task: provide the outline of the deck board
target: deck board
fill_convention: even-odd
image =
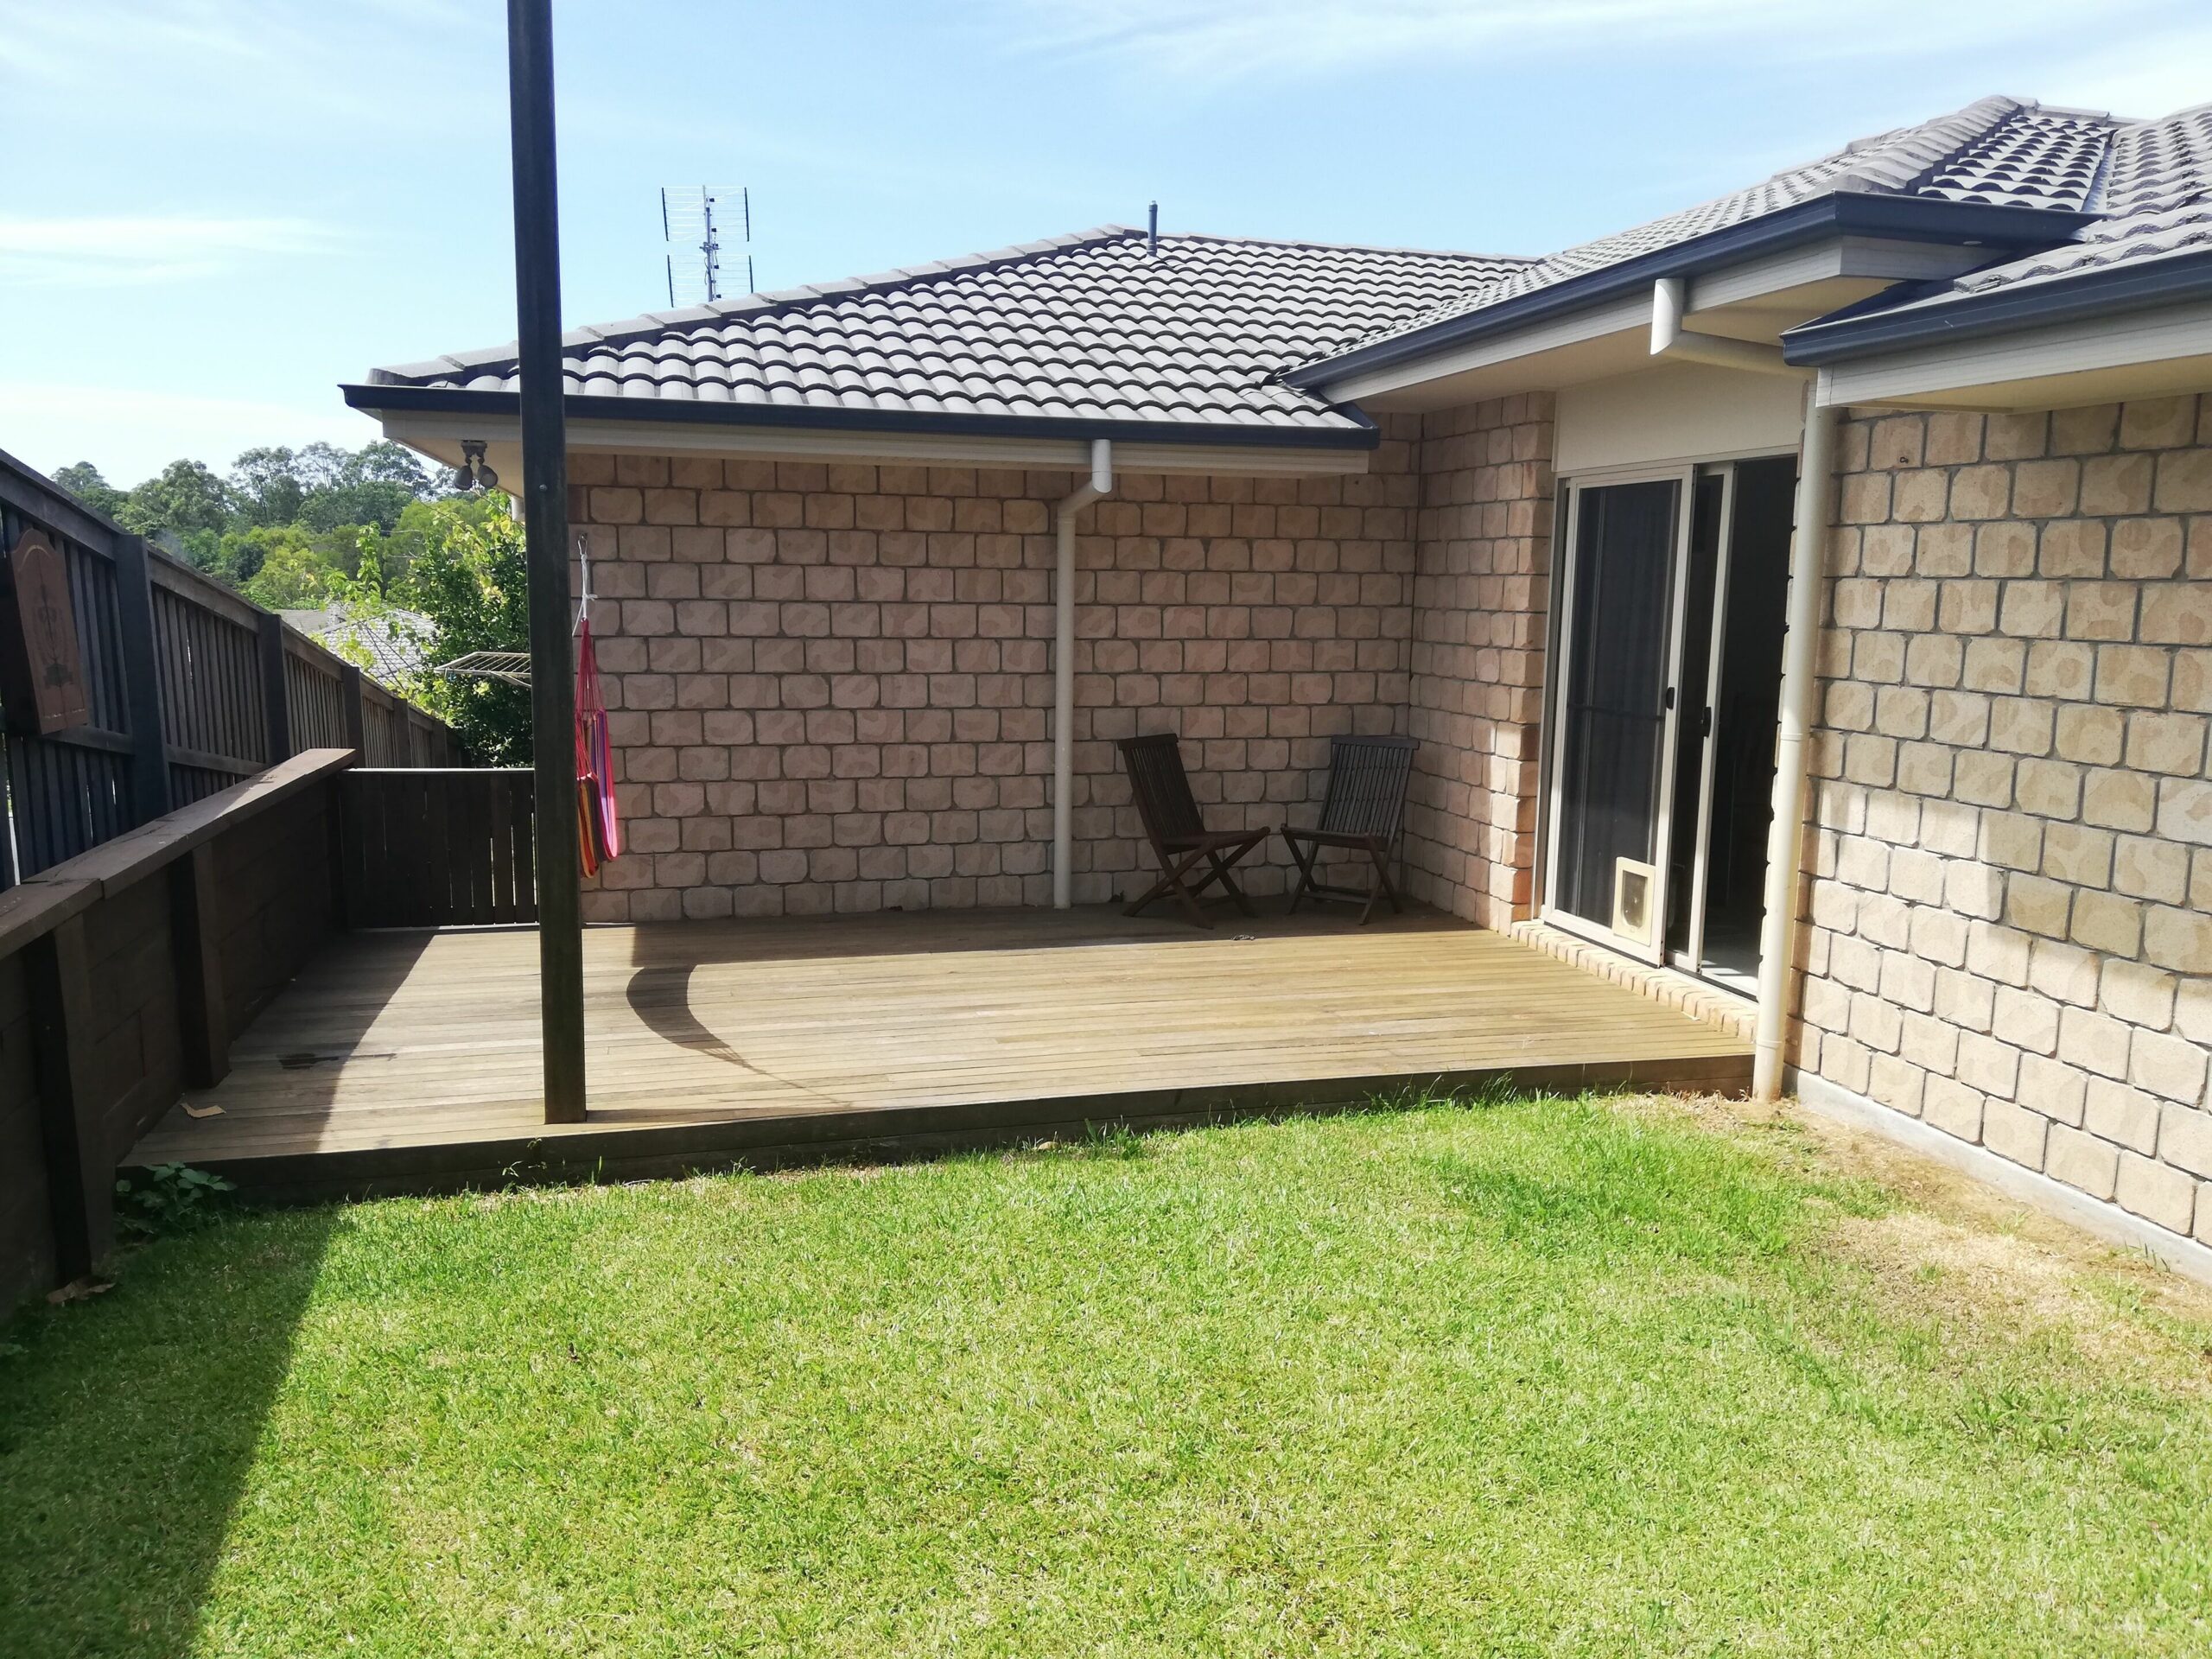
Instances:
[[[1749,1069],[1743,1041],[1497,934],[1425,912],[1357,929],[1340,914],[1227,921],[1213,933],[1103,912],[1015,912],[594,927],[583,937],[591,1111],[585,1124],[546,1126],[540,1117],[535,934],[527,930],[358,934],[335,940],[232,1046],[231,1075],[188,1100],[224,1109],[202,1119],[173,1109],[138,1147],[134,1162],[190,1161],[248,1183],[300,1192],[478,1179],[521,1159],[554,1173],[586,1166],[643,1172],[851,1142],[983,1135],[1113,1117],[1160,1120],[1302,1103],[1332,1104],[1440,1077],[1460,1083],[1506,1072],[1531,1080],[1740,1088]]]

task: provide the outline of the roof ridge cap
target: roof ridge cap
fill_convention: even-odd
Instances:
[[[2005,94],[1991,94],[1958,109],[1902,130],[1912,138],[1899,141],[1908,154],[1897,159],[1907,165],[1918,162],[1908,173],[1897,168],[1885,169],[1888,176],[1878,179],[1868,175],[1874,189],[1910,196],[1972,147],[1986,140],[1993,133],[2037,109],[2036,104]]]
[[[1161,232],[1161,240],[1192,240],[1239,245],[1309,249],[1318,251],[1408,255],[1472,262],[1535,264],[1545,256],[1475,251],[1464,250],[1416,247],[1408,245],[1332,241],[1311,238],[1258,236],[1222,232],[1179,231]]]
[[[2178,107],[2157,116],[2140,118],[2111,118],[2119,123],[2123,130],[2156,126],[2200,111],[2212,111],[2212,98]]]

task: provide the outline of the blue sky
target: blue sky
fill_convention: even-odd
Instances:
[[[751,184],[760,284],[771,289],[983,249],[1112,220],[1136,222],[1157,196],[1166,228],[1538,253],[1720,193],[1849,139],[1999,92],[2145,116],[2212,98],[2212,10],[2193,0],[997,0],[747,3],[741,0],[556,0],[566,315],[571,324],[628,316],[664,304],[657,187],[686,181]],[[502,6],[483,0],[0,0],[0,446],[44,469],[88,458],[126,486],[180,454],[225,466],[248,444],[371,438],[334,389],[370,367],[512,338]]]

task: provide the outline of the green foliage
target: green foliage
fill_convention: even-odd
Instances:
[[[388,590],[395,604],[429,617],[428,659],[435,664],[478,650],[526,650],[529,639],[527,571],[521,527],[512,518],[507,496],[496,492],[412,504],[403,514],[391,543],[404,558]],[[409,695],[458,731],[472,753],[492,765],[526,765],[530,762],[531,715],[529,689],[486,679],[423,675],[408,689]]]
[[[252,575],[239,584],[241,592],[253,602],[269,609],[322,609],[329,598],[334,579],[344,575],[343,569],[326,555],[315,538],[293,525],[271,531],[258,530],[248,532],[248,546],[240,551],[255,553]]]
[[[116,1184],[118,1226],[127,1236],[143,1239],[183,1231],[205,1224],[220,1210],[234,1185],[224,1178],[175,1162],[151,1167],[137,1178],[119,1179]]]
[[[388,614],[397,605],[420,610],[430,619],[423,645],[440,662],[470,650],[516,648],[527,641],[526,602],[518,534],[507,517],[507,498],[450,496],[442,478],[404,446],[380,439],[353,451],[327,443],[257,447],[240,454],[226,479],[198,461],[181,460],[127,493],[113,488],[90,461],[61,469],[56,480],[130,530],[161,543],[256,603],[271,609],[343,609],[351,613]],[[449,721],[481,757],[496,763],[528,760],[528,693],[518,688],[425,675],[399,690]]]
[[[289,525],[297,518],[306,497],[306,486],[298,476],[295,452],[282,447],[262,447],[247,450],[236,459],[230,479],[243,518],[254,526]]]
[[[58,469],[53,476],[55,482],[99,512],[112,518],[125,500],[124,493],[108,482],[97,467],[89,461],[80,461]]]
[[[285,566],[302,567],[280,584],[287,593],[309,593],[316,587],[299,549],[351,578],[361,575],[365,554],[373,550],[377,574],[388,574],[384,542],[394,534],[410,507],[440,497],[443,482],[403,446],[382,439],[351,451],[327,443],[257,447],[240,454],[226,479],[199,461],[180,460],[126,493],[114,489],[89,461],[78,463],[56,474],[57,481],[137,533],[158,540],[210,574],[244,588],[280,547],[286,550]],[[273,540],[256,532],[298,531],[300,538]]]
[[[125,529],[150,538],[165,539],[197,531],[219,535],[232,524],[237,509],[231,487],[202,462],[181,459],[130,491],[113,516]]]

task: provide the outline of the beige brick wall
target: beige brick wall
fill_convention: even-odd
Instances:
[[[893,466],[835,466],[578,454],[571,458],[572,517],[594,549],[596,620],[630,847],[586,894],[588,920],[1044,903],[1049,900],[1052,501],[1071,487],[1067,475]],[[1316,806],[1331,734],[1403,729],[1414,560],[1414,422],[1389,425],[1368,475],[1315,480],[1128,475],[1084,518],[1078,544],[1075,859],[1077,900],[1103,901],[1128,887],[1146,862],[1111,741],[1139,730],[1175,729],[1211,823],[1272,826]],[[1287,860],[1276,843],[1253,866],[1252,891],[1281,892]]]
[[[1847,422],[1821,668],[1824,686],[1797,1058],[1817,1075],[2175,1230],[2212,1242],[2212,781],[2208,781],[2208,716],[2212,716],[2212,399],[2183,398],[2029,416],[1892,415]]]
[[[1423,900],[1494,928],[1531,914],[1539,749],[1553,517],[1552,409],[1548,393],[1491,400],[1424,416],[1421,448],[1421,507],[1418,517],[1409,730],[1423,745],[1408,809],[1406,858],[1410,889]]]

